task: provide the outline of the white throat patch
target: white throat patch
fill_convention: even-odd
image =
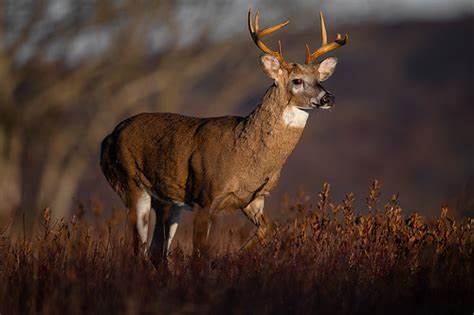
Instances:
[[[304,128],[309,115],[306,111],[299,109],[295,106],[290,106],[286,108],[283,114],[283,118],[285,125],[289,127],[300,128]]]

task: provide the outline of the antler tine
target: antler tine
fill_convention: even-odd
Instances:
[[[320,12],[320,18],[321,32],[322,46],[327,44],[327,32],[325,23],[324,16],[321,10]]]
[[[259,32],[260,26],[259,22],[260,18],[260,15],[258,9],[255,16],[255,32]]]
[[[259,32],[259,36],[262,37],[266,36],[288,25],[290,21],[288,20],[286,21],[271,27],[266,28],[263,30]]]
[[[348,40],[348,33],[343,37],[339,32],[336,36],[336,40],[328,44],[327,41],[327,32],[323,14],[321,10],[320,13],[321,35],[322,44],[320,48],[319,48],[311,54],[308,44],[306,44],[306,64],[309,64],[318,58],[318,57],[338,48],[346,44]]]
[[[279,54],[283,57],[282,52],[282,45],[280,40],[278,40],[278,44],[279,50],[278,49]]]
[[[251,9],[249,9],[248,16],[248,25],[249,31],[254,42],[260,50],[277,58],[283,67],[289,67],[289,66],[284,59],[281,50],[281,43],[279,40],[279,51],[274,51],[265,45],[260,39],[275,32],[288,25],[289,24],[289,20],[281,23],[274,26],[268,27],[260,31],[260,15],[258,10],[256,13],[254,23],[252,23],[251,16]]]

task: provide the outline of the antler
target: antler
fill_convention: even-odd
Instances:
[[[325,54],[342,46],[345,45],[348,39],[348,33],[343,37],[338,33],[336,37],[335,41],[328,44],[327,41],[327,33],[324,18],[322,11],[320,11],[320,15],[321,33],[322,42],[321,47],[312,53],[310,53],[310,49],[307,43],[306,46],[306,64],[309,64],[315,60],[320,56]]]
[[[290,67],[283,57],[281,50],[281,43],[282,42],[278,41],[279,49],[278,51],[274,51],[267,47],[261,40],[263,37],[275,32],[275,31],[279,30],[289,24],[289,20],[274,26],[269,27],[262,30],[260,30],[259,20],[260,16],[259,15],[259,11],[256,12],[254,24],[252,26],[251,15],[251,9],[249,9],[248,16],[248,25],[249,31],[254,42],[257,46],[261,50],[266,53],[272,55],[277,58],[281,65],[286,68]]]

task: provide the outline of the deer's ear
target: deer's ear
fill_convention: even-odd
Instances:
[[[324,59],[320,64],[316,66],[317,68],[316,70],[318,74],[318,81],[321,82],[326,80],[332,75],[334,71],[338,61],[337,58],[333,57],[329,57],[329,58]]]
[[[267,76],[275,80],[277,80],[282,73],[281,67],[280,63],[277,58],[271,55],[266,54],[261,57],[260,60],[262,67]]]

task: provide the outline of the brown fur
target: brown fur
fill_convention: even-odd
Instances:
[[[283,116],[286,109],[293,106],[314,107],[312,101],[325,90],[319,85],[318,71],[319,65],[305,65],[293,64],[290,70],[282,69],[275,58],[265,55],[261,59],[264,70],[275,82],[267,91],[260,105],[246,117],[229,116],[213,118],[198,118],[168,113],[145,113],[134,116],[120,123],[111,134],[103,140],[101,150],[101,167],[106,178],[131,211],[131,225],[135,226],[137,219],[135,214],[138,201],[144,190],[152,196],[155,200],[164,204],[172,202],[185,203],[193,208],[197,207],[211,216],[225,209],[242,209],[247,216],[253,216],[249,212],[263,210],[263,202],[252,204],[253,201],[262,200],[277,184],[281,169],[302,135],[303,127],[288,126],[284,121]],[[305,88],[295,93],[294,78],[303,79]],[[263,214],[259,214],[255,224],[263,229],[264,221]]]
[[[302,133],[302,129],[285,127],[281,118],[284,109],[275,98],[279,91],[278,87],[270,87],[261,105],[247,117],[238,117],[198,118],[166,113],[146,113],[137,115],[122,122],[116,128],[102,143],[101,166],[106,177],[127,205],[129,186],[142,187],[163,201],[180,201],[191,205],[196,204],[203,208],[211,208],[216,211],[228,208],[238,209],[245,207],[257,196],[267,194],[275,186],[282,166],[296,145]]]

